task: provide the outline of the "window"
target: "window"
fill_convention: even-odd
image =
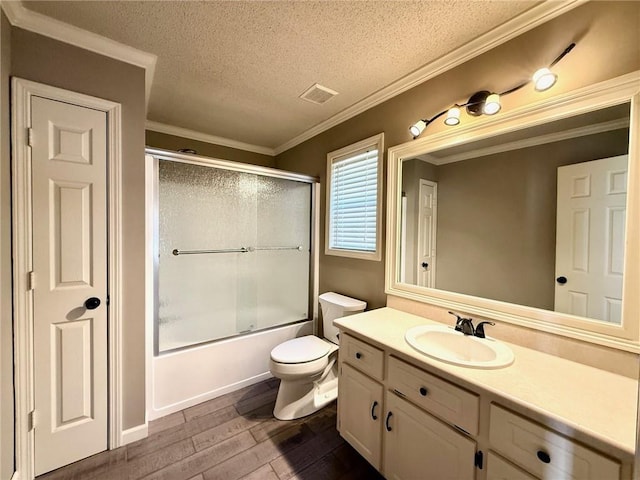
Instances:
[[[382,183],[382,161],[384,133],[327,154],[327,205],[325,247],[325,254],[380,261],[381,257],[381,229],[380,222]]]

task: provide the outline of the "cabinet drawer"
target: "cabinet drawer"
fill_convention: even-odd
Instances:
[[[393,357],[389,358],[389,384],[390,388],[428,411],[473,435],[478,435],[479,396]]]
[[[490,443],[492,448],[536,476],[544,479],[549,478],[574,478],[584,480],[600,480],[605,479],[612,480],[620,478],[620,464],[613,460],[583,446],[559,434],[496,405],[492,403],[490,417]]]
[[[487,480],[536,480],[536,478],[524,472],[490,451],[487,458]]]
[[[355,338],[343,333],[340,337],[340,353],[342,360],[350,364],[365,373],[378,380],[383,380],[383,362],[384,356],[383,351]]]

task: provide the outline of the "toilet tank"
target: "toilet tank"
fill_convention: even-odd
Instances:
[[[366,308],[366,302],[339,294],[332,292],[327,292],[319,295],[319,301],[321,306],[323,319],[323,337],[337,345],[339,342],[338,337],[339,329],[333,325],[333,321],[338,318],[361,312]]]

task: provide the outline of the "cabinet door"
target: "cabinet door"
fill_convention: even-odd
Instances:
[[[339,380],[338,411],[338,421],[340,434],[349,443],[376,469],[380,470],[381,444],[381,430],[383,410],[382,400],[383,396],[383,386],[346,364],[342,364]]]
[[[434,479],[443,480],[470,480],[474,479],[476,445],[474,441],[460,433],[404,400],[389,392],[386,397],[386,410],[384,430],[384,473],[387,479],[397,480]]]

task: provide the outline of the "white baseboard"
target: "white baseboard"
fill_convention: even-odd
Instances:
[[[123,446],[136,441],[148,437],[148,423],[144,423],[144,424],[122,431],[120,446]]]

